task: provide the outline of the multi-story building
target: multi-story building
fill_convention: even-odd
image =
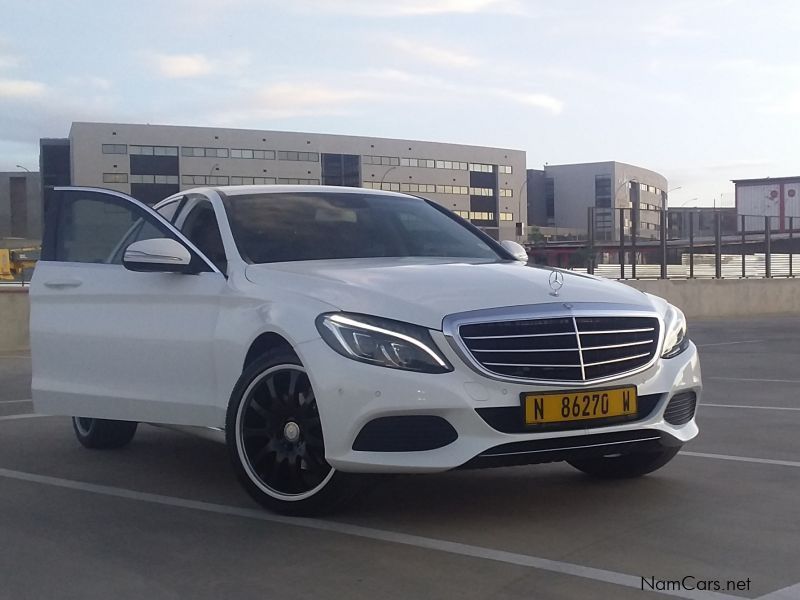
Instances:
[[[561,165],[546,165],[544,170],[530,170],[528,181],[528,219],[532,224],[588,230],[589,208],[594,208],[595,234],[598,240],[618,240],[620,235],[619,209],[624,209],[622,227],[624,236],[630,236],[633,227],[638,237],[655,238],[659,236],[661,212],[667,204],[667,179],[660,174],[640,167],[614,161]],[[543,186],[531,185],[531,181],[543,181]]]
[[[41,238],[41,230],[42,226],[40,176],[38,172],[20,171],[0,172],[0,238],[19,238],[37,240]]]
[[[792,218],[791,225],[795,230],[800,226],[800,176],[786,177],[732,180],[735,185],[735,202],[737,215],[745,217],[744,226],[747,231],[765,231],[765,217],[770,217],[770,229],[774,231],[787,231],[790,226],[790,218]],[[742,225],[740,217],[739,222],[739,229]]]
[[[265,184],[318,184],[361,187],[406,192],[429,198],[466,218],[497,239],[513,239],[524,227],[524,205],[520,196],[526,180],[525,151],[444,143],[327,134],[134,124],[73,123],[68,140],[42,140],[42,174],[45,182],[58,179],[67,170],[71,185],[101,186],[130,194],[146,203],[153,203],[167,196],[192,187]]]

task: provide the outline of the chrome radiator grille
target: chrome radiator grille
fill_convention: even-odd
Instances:
[[[499,375],[523,379],[563,381],[587,381],[620,375],[642,367],[651,361],[657,351],[659,336],[659,321],[651,317],[606,317],[579,316],[575,317],[541,318],[465,324],[459,327],[459,335],[474,359],[486,369]]]

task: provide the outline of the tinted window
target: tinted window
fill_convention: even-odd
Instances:
[[[49,256],[48,260],[68,262],[120,264],[124,249],[130,244],[137,240],[168,237],[166,230],[150,215],[134,204],[122,198],[103,193],[77,190],[58,191],[52,201],[56,203],[57,213],[54,236],[48,239],[43,248],[43,255]]]
[[[196,205],[187,216],[181,228],[181,232],[224,274],[227,270],[227,262],[222,238],[213,208],[209,202],[205,201]]]
[[[366,194],[336,194],[317,192],[313,193],[276,193],[230,196],[224,200],[239,251],[246,260],[256,263],[307,260],[384,257],[451,257],[499,260],[499,256],[487,242],[452,218],[420,199]]]

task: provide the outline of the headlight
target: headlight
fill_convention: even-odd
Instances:
[[[677,356],[688,348],[689,344],[689,339],[687,336],[687,325],[685,317],[681,310],[672,305],[668,305],[667,310],[664,316],[665,334],[662,354],[662,358],[671,358]]]
[[[451,371],[452,367],[437,350],[428,330],[422,327],[396,321],[363,315],[340,313],[327,313],[319,316],[316,320],[317,328],[324,340],[337,352],[344,356],[366,363],[392,368],[431,373],[441,373]]]

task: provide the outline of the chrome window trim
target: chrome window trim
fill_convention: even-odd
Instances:
[[[660,358],[665,334],[663,317],[658,311],[639,305],[588,302],[574,303],[555,302],[542,304],[514,306],[479,310],[452,314],[445,317],[442,323],[442,330],[449,344],[464,364],[477,373],[492,380],[517,384],[583,388],[621,379],[643,372],[652,367]],[[572,319],[576,330],[575,319],[581,317],[641,317],[657,319],[659,324],[658,338],[653,358],[644,365],[632,370],[610,376],[582,381],[550,379],[546,380],[521,378],[501,375],[487,369],[476,360],[459,335],[459,328],[464,325],[530,319],[564,318]],[[575,337],[580,344],[579,335]]]

